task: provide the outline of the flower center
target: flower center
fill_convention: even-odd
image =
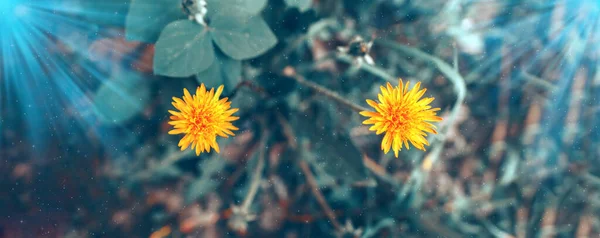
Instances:
[[[197,110],[192,114],[194,115],[190,120],[193,127],[192,131],[196,133],[197,134],[203,134],[207,133],[212,130],[212,125],[214,121],[212,116],[211,114],[201,110]]]
[[[391,125],[389,130],[395,133],[398,132],[404,132],[406,127],[410,124],[411,120],[412,120],[410,116],[404,108],[395,108],[391,111],[390,116],[390,120]]]

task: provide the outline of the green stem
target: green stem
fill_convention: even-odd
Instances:
[[[265,139],[263,138],[259,144],[260,148],[259,147],[258,155],[256,159],[258,159],[258,163],[255,169],[248,193],[243,202],[241,207],[243,211],[248,212],[249,209],[258,191],[259,186],[262,178],[262,173],[264,165],[265,155]]]
[[[376,66],[364,63],[359,66],[361,70],[365,70],[364,71],[374,75],[391,83],[396,84],[398,83],[398,79],[395,77],[390,75],[382,69]],[[349,56],[340,54],[335,58],[338,60],[346,63],[351,64],[353,63],[353,59]]]

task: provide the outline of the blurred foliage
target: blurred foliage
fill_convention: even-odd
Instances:
[[[141,112],[148,103],[150,99],[150,91],[149,84],[145,84],[141,75],[137,73],[128,71],[127,73],[122,73],[118,74],[119,79],[110,79],[97,90],[93,100],[95,104],[94,106],[102,121],[106,123],[120,124]]]
[[[23,158],[31,146],[17,131],[2,131],[7,150],[0,151],[0,211],[0,237],[324,237],[596,237],[600,235],[600,185],[598,119],[598,61],[597,36],[586,38],[572,16],[594,6],[586,5],[549,4],[540,0],[492,0],[486,1],[434,0],[207,0],[206,27],[189,18],[179,0],[156,0],[82,1],[103,30],[117,33],[89,43],[89,51],[95,58],[76,61],[95,64],[108,78],[94,88],[89,114],[98,115],[98,129],[69,134],[68,139],[47,152],[45,158]],[[397,84],[397,77],[416,82],[421,81],[442,111],[443,122],[427,151],[404,150],[398,160],[380,151],[381,137],[370,133],[355,110],[310,86],[315,85],[361,107],[367,98],[374,98],[379,86],[387,82]],[[220,140],[221,153],[197,156],[177,148],[178,137],[167,135],[171,97],[181,97],[183,87],[192,90],[202,82],[213,88],[223,83],[234,107],[240,108],[237,137]],[[374,44],[369,52],[376,64],[356,64],[355,56],[338,51],[338,47],[346,47],[358,36]],[[17,116],[2,111],[3,121]],[[76,121],[87,115],[64,115]]]

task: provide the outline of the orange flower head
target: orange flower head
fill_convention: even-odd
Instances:
[[[178,144],[182,151],[191,145],[191,149],[195,149],[197,156],[202,152],[210,152],[211,146],[218,154],[220,150],[216,140],[217,135],[223,137],[234,136],[233,130],[239,130],[231,123],[239,118],[231,115],[239,110],[236,108],[231,109],[230,103],[227,98],[218,99],[224,89],[222,84],[215,92],[213,87],[208,92],[203,83],[192,97],[186,88],[182,99],[173,96],[173,106],[180,111],[168,110],[172,115],[168,124],[175,126],[173,130],[169,131],[169,134],[185,134]]]
[[[418,149],[425,151],[424,145],[430,145],[426,138],[426,132],[437,134],[436,127],[428,122],[437,122],[443,119],[435,115],[440,108],[431,108],[430,104],[434,99],[433,97],[425,98],[421,98],[427,89],[420,89],[420,82],[415,85],[410,91],[408,81],[405,86],[400,78],[398,87],[392,87],[391,83],[387,83],[387,87],[380,86],[381,93],[377,95],[379,103],[369,99],[365,101],[377,111],[363,111],[359,114],[369,118],[362,123],[365,124],[372,124],[369,130],[376,131],[377,135],[386,132],[381,144],[381,148],[387,154],[391,147],[396,157],[398,157],[398,152],[402,149],[403,145],[409,150],[409,142]]]

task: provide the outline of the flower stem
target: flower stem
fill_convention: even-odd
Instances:
[[[264,165],[265,149],[265,145],[262,141],[260,144],[259,154],[257,155],[258,163],[255,169],[249,191],[243,202],[241,207],[243,211],[248,211],[257,193],[262,177],[262,172]]]

